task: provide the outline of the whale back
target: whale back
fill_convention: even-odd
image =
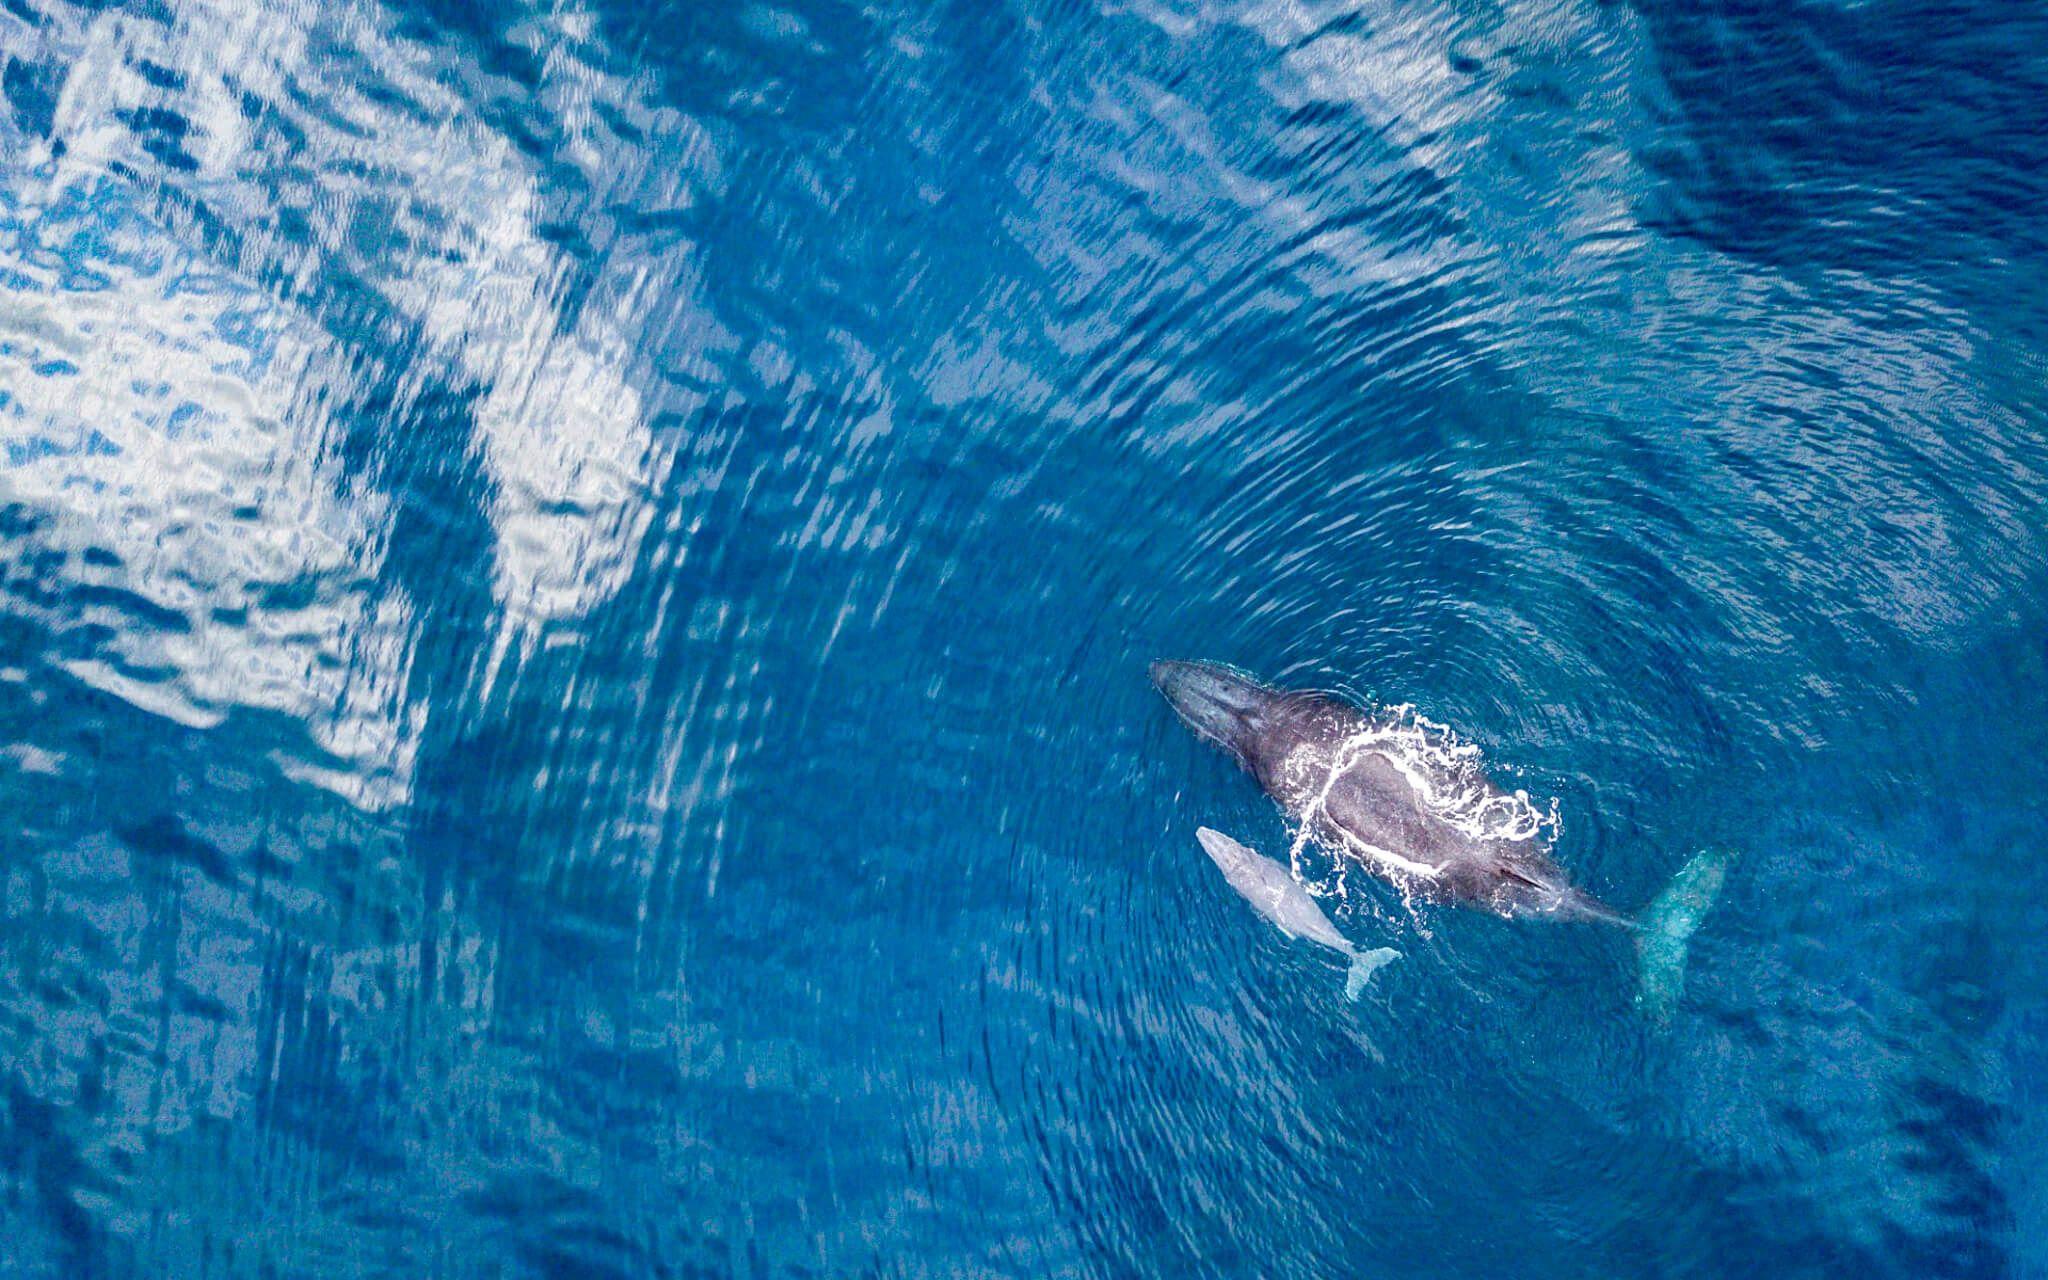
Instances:
[[[1283,728],[1257,755],[1264,788],[1329,851],[1359,863],[1405,890],[1431,900],[1473,905],[1502,914],[1552,914],[1578,918],[1619,918],[1570,885],[1533,823],[1524,831],[1485,821],[1485,815],[1527,810],[1476,771],[1402,749],[1402,736],[1389,733],[1387,723],[1348,705],[1319,697],[1296,695],[1291,719],[1275,719]]]
[[[1290,868],[1206,826],[1197,830],[1198,839],[1230,884],[1261,916],[1291,936],[1308,939],[1339,950],[1347,950],[1349,945],[1306,889],[1296,880]]]

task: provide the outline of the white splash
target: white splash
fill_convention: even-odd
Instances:
[[[1290,790],[1305,797],[1297,807],[1301,817],[1289,851],[1294,873],[1319,893],[1345,896],[1341,856],[1330,881],[1319,883],[1304,873],[1302,853],[1318,833],[1335,829],[1321,822],[1334,783],[1372,754],[1379,755],[1409,784],[1423,810],[1473,839],[1515,843],[1555,837],[1560,819],[1554,797],[1547,810],[1537,808],[1525,791],[1503,792],[1493,785],[1483,770],[1478,745],[1463,741],[1449,727],[1429,720],[1407,703],[1364,716],[1359,727],[1328,751],[1319,747],[1303,747],[1287,762]],[[1403,876],[1425,881],[1438,877],[1439,868],[1413,860],[1340,830],[1341,849],[1368,863],[1377,863]]]

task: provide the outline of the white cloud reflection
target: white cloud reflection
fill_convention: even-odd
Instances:
[[[213,727],[236,706],[282,713],[305,727],[312,750],[285,760],[287,768],[375,808],[405,797],[416,717],[405,698],[410,606],[402,593],[370,590],[384,554],[382,504],[374,495],[349,491],[333,462],[322,396],[305,394],[322,380],[326,344],[302,323],[159,236],[116,181],[80,183],[0,238],[0,384],[9,390],[0,409],[0,494],[46,521],[35,543],[61,555],[61,581],[37,584],[55,603],[22,602],[53,629],[61,666],[81,681],[188,727]]]
[[[626,576],[643,526],[651,442],[640,393],[627,375],[642,338],[630,316],[647,278],[579,280],[576,257],[547,238],[549,183],[610,185],[649,166],[594,123],[594,103],[647,122],[641,88],[561,53],[589,35],[585,17],[539,14],[514,34],[537,58],[550,120],[571,122],[547,173],[486,107],[505,85],[456,46],[412,40],[383,8],[186,4],[167,23],[61,13],[37,36],[41,55],[66,66],[50,136],[57,145],[30,150],[8,185],[25,195],[0,325],[18,337],[5,348],[7,484],[15,500],[56,515],[76,551],[95,544],[119,558],[118,587],[184,620],[153,632],[122,622],[103,649],[68,662],[77,677],[185,725],[216,724],[232,705],[277,710],[309,725],[319,749],[289,768],[374,807],[404,799],[422,710],[406,697],[413,607],[400,590],[368,587],[382,570],[389,499],[335,463],[329,405],[366,377],[397,378],[402,399],[434,382],[474,389],[472,442],[493,537],[486,568],[499,611],[497,653],[548,623],[579,618],[609,599]],[[281,299],[319,298],[337,275],[368,288],[417,349],[340,350],[322,317]],[[205,257],[189,227],[171,226],[124,170],[166,177],[229,226],[229,246]],[[104,261],[66,261],[104,240]],[[184,123],[152,135],[152,111]],[[243,276],[286,277],[271,291]]]

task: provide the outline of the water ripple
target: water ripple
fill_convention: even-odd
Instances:
[[[0,9],[0,733],[0,1227],[19,1275],[2024,1274],[2041,1268],[2039,876],[2048,407],[2041,394],[2041,19],[2022,5],[1727,6],[1026,3],[998,7],[101,3],[19,0]],[[1668,1033],[1633,1013],[1624,939],[1408,906],[1363,886],[1325,904],[1351,937],[1405,953],[1353,1007],[1332,964],[1272,932],[1221,884],[1191,838],[1207,822],[1278,854],[1287,833],[1235,768],[1176,726],[1142,675],[1163,656],[1205,657],[1418,712],[1478,746],[1495,780],[1558,812],[1557,851],[1578,883],[1636,907],[1705,844],[1742,851]]]

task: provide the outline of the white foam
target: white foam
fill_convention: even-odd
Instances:
[[[1407,703],[1372,714],[1331,752],[1305,747],[1289,760],[1286,771],[1308,797],[1300,806],[1300,823],[1290,847],[1290,861],[1297,877],[1320,894],[1344,897],[1343,853],[1368,864],[1375,863],[1413,881],[1433,880],[1441,871],[1345,832],[1337,832],[1342,844],[1333,877],[1321,882],[1303,873],[1302,854],[1315,833],[1334,782],[1371,754],[1379,754],[1412,788],[1419,804],[1431,815],[1473,839],[1512,842],[1554,838],[1560,821],[1555,798],[1547,810],[1537,808],[1525,791],[1501,792],[1485,776],[1478,746],[1461,740],[1450,728],[1427,719]]]

